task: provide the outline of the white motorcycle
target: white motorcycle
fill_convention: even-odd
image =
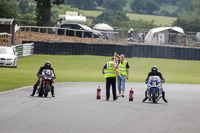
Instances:
[[[153,103],[157,103],[158,102],[161,97],[162,99],[162,94],[163,88],[162,90],[162,85],[163,81],[162,83],[161,80],[159,76],[150,76],[148,81],[147,88],[147,98],[151,101],[153,101]]]

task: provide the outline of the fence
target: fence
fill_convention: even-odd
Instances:
[[[15,47],[17,54],[18,57],[22,57],[32,55],[34,51],[34,43],[28,43],[24,44],[19,44],[15,46]]]
[[[135,30],[134,33],[133,38],[128,38],[128,29],[115,29],[116,32],[107,31],[103,32],[104,36],[99,36],[99,38],[94,38],[93,32],[90,38],[89,36],[89,39],[86,35],[87,31],[83,30],[75,30],[67,28],[49,27],[28,26],[20,26],[20,29],[16,38],[22,37],[26,40],[39,41],[47,41],[68,42],[90,43],[115,44],[130,44],[134,43],[143,44],[155,44],[173,46],[194,47],[200,47],[200,38],[197,36],[193,35],[189,35],[177,34],[172,36],[174,37],[169,37],[172,35],[168,33],[163,33],[162,36],[157,36],[152,37],[152,41],[148,42],[145,39],[145,35],[146,35],[148,31],[144,30]],[[104,35],[109,35],[113,36],[112,39],[107,39]]]
[[[104,33],[100,35],[95,34],[93,31],[83,30],[76,30],[67,28],[49,27],[28,26],[20,26],[20,28],[16,36],[16,38],[24,38],[29,40],[38,41],[56,41],[69,42],[69,41],[73,42],[77,42],[96,43],[105,43],[109,42],[118,41],[118,32],[98,32],[100,33]],[[109,35],[107,34],[112,34],[113,38],[112,39],[108,39],[104,36],[107,35]]]
[[[12,35],[7,33],[0,33],[0,46],[11,46],[11,39]]]

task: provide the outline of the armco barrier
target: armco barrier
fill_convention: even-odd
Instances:
[[[116,52],[119,54],[123,53],[125,56],[130,58],[134,57],[155,58],[178,59],[183,60],[200,60],[200,49],[196,48],[176,47],[161,46],[151,45],[147,45],[141,44],[143,45],[134,44],[124,45],[104,44],[92,44],[78,43],[58,42],[41,42],[23,41],[23,43],[34,43],[34,54],[40,54],[61,55],[90,55],[109,56],[113,56],[113,53]]]
[[[24,44],[19,44],[15,46],[15,48],[18,54],[16,55],[19,57],[28,56],[33,54],[34,46],[34,44],[32,43],[28,43]]]

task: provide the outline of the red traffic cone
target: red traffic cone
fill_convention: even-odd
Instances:
[[[101,99],[100,93],[101,93],[100,85],[99,87],[98,85],[97,92],[97,97],[95,98],[100,99]]]
[[[129,101],[133,101],[133,96],[134,92],[131,87],[131,90],[129,92]]]

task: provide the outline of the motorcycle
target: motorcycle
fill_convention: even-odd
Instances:
[[[136,38],[134,34],[133,33],[129,33],[128,36],[127,41],[130,42],[136,42]]]
[[[47,97],[48,96],[48,92],[50,92],[52,88],[52,84],[55,82],[53,81],[55,78],[55,76],[53,71],[49,69],[45,69],[41,72],[43,73],[40,75],[40,82],[38,90],[38,96],[41,97],[44,95],[44,97]]]
[[[162,96],[162,83],[163,83],[160,78],[159,76],[150,76],[148,81],[147,88],[147,96],[150,102],[152,99],[153,103],[157,103]]]

